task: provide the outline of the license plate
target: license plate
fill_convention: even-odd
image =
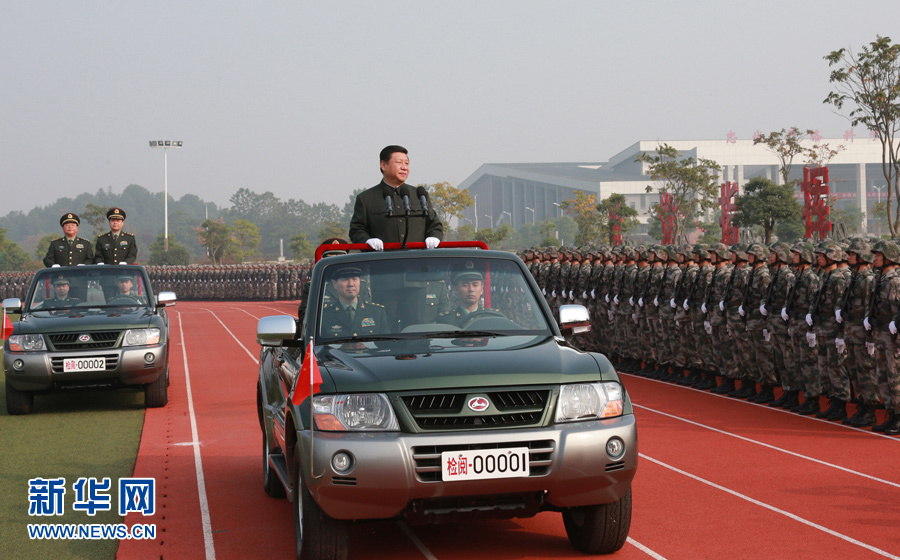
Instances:
[[[106,369],[105,358],[103,357],[92,357],[94,358],[64,359],[63,368],[64,372],[104,371]]]
[[[503,449],[471,450],[443,452],[441,456],[442,468],[442,481],[450,481],[520,477],[529,476],[529,448],[507,448]]]

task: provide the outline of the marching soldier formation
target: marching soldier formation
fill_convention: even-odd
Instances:
[[[573,336],[573,344],[606,354],[619,370],[822,418],[891,435],[900,435],[900,347],[896,338],[900,322],[900,245],[893,240],[854,239],[848,243],[827,239],[815,245],[808,242],[761,244],[668,245],[527,249],[521,255],[554,312],[565,303],[580,303],[590,309],[592,332]],[[887,420],[878,424],[875,411],[883,405]],[[857,403],[855,414],[847,415],[850,401]],[[823,409],[820,397],[827,396],[830,404]]]

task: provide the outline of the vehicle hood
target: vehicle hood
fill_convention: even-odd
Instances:
[[[613,367],[604,356],[576,350],[563,341],[549,336],[518,336],[480,339],[482,346],[459,348],[446,348],[447,341],[406,341],[360,352],[342,350],[339,345],[326,345],[317,355],[324,382],[322,390],[326,392],[382,392],[471,387],[498,387],[514,385],[534,385],[594,381],[617,378]]]
[[[16,334],[54,333],[79,331],[126,329],[124,328],[143,328],[160,325],[153,324],[154,317],[159,317],[149,308],[139,308],[135,310],[125,308],[110,308],[106,309],[86,308],[84,312],[71,313],[66,315],[52,316],[46,316],[42,313],[35,314],[31,313],[23,315],[19,321],[14,324]]]

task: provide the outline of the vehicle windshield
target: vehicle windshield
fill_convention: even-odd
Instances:
[[[143,270],[136,267],[108,267],[92,266],[73,268],[50,268],[38,272],[31,292],[26,300],[25,311],[30,312],[42,311],[60,313],[80,311],[84,308],[143,307],[149,305],[151,294]]]
[[[504,259],[460,257],[426,257],[413,259],[390,259],[359,262],[343,262],[328,266],[323,272],[324,289],[317,295],[320,305],[316,343],[465,336],[550,335],[552,331],[525,277],[526,272],[515,261]]]

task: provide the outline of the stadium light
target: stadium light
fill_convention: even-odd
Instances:
[[[149,143],[151,148],[160,148],[164,150],[164,251],[168,252],[168,201],[167,166],[167,153],[168,149],[182,148],[183,141],[159,140],[151,140]]]

